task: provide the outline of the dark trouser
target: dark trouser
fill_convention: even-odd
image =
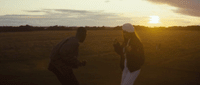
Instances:
[[[59,81],[60,81],[62,85],[80,85],[74,74],[72,70],[71,69],[69,73],[65,75],[61,74],[58,70],[54,68],[54,69],[51,70],[57,77]]]

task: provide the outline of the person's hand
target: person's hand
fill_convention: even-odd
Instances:
[[[120,55],[123,55],[123,49],[117,39],[114,39],[113,46],[116,53]]]
[[[114,39],[113,45],[114,44],[115,45],[119,43],[117,39]]]
[[[121,46],[120,45],[120,44],[117,39],[114,39],[113,44],[114,48],[117,47]]]
[[[127,46],[125,47],[126,51],[130,52],[132,48],[130,47],[132,46]]]
[[[85,66],[87,62],[86,60],[83,60],[81,63],[82,66]]]

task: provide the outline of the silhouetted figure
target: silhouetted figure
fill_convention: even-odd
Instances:
[[[121,85],[133,85],[135,80],[139,74],[141,69],[141,67],[144,63],[145,58],[144,56],[144,52],[143,45],[137,36],[134,29],[133,25],[127,23],[122,26],[123,32],[124,41],[122,45],[115,39],[113,46],[114,46],[115,52],[119,54],[121,56],[120,65],[121,69],[123,70],[122,75]]]
[[[86,65],[86,61],[82,61],[82,62],[77,59],[79,50],[79,42],[83,43],[86,37],[86,34],[87,30],[85,28],[81,27],[77,29],[77,32],[75,37],[70,37],[62,41],[56,45],[53,49],[50,57],[50,61],[48,69],[54,73],[57,77],[59,81],[60,81],[62,85],[79,85],[79,83],[76,78],[74,74],[72,69],[77,68],[81,66],[85,66]]]

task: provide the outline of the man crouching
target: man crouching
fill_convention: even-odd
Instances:
[[[70,37],[66,39],[65,39],[56,45],[53,49],[51,53],[49,67],[48,65],[48,70],[53,72],[57,77],[59,81],[60,81],[62,85],[79,85],[79,83],[74,74],[72,69],[77,68],[81,66],[85,66],[86,65],[86,61],[80,61],[77,59],[79,50],[79,42],[82,43],[83,43],[86,37],[87,30],[85,28],[81,27],[77,29],[77,32],[75,37]]]

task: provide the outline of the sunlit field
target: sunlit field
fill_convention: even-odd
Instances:
[[[199,58],[200,42],[199,38],[200,36],[200,31],[172,30],[174,31],[164,30],[160,30],[151,29],[147,30],[139,30],[137,31],[144,46],[145,50],[146,60],[144,65],[138,78],[135,83],[135,85],[196,85],[200,84],[200,56]],[[12,32],[0,33],[0,84],[3,85],[60,85],[60,84],[55,75],[51,72],[47,70],[47,68],[49,61],[49,56],[52,48],[59,42],[67,37],[75,35],[76,31],[34,31],[30,32]],[[121,77],[121,70],[119,66],[120,57],[115,53],[112,44],[114,39],[116,38],[122,43],[123,40],[122,35],[122,31],[118,30],[89,30],[86,39],[84,43],[80,43],[80,55],[79,60],[87,60],[87,65],[74,70],[74,72],[81,85],[120,85]]]

